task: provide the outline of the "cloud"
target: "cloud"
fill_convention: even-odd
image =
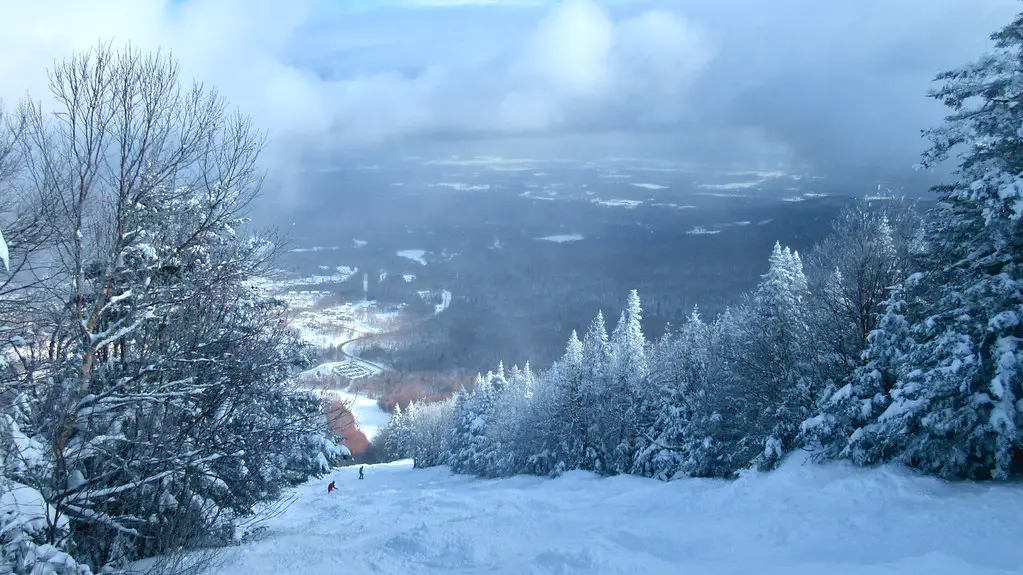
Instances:
[[[47,5],[7,2],[0,46],[4,53],[21,55],[5,67],[0,93],[9,98],[23,87],[37,91],[43,86],[41,71],[53,59],[111,37],[147,47],[164,46],[180,58],[184,72],[211,83],[281,137],[314,133],[332,133],[354,145],[422,132],[451,130],[515,132],[569,128],[576,124],[601,123],[614,116],[646,110],[652,98],[661,98],[666,109],[678,108],[673,100],[711,58],[698,29],[673,12],[649,11],[630,18],[616,19],[607,8],[589,0],[572,0],[551,6],[530,2],[486,2],[463,0],[417,0],[396,8],[343,12],[324,2],[307,1],[282,5],[266,1],[188,0],[181,2],[102,0],[88,4],[62,0]],[[514,9],[512,37],[487,40],[488,31],[498,25],[490,15]],[[430,7],[433,14],[416,13],[420,23],[397,13]],[[481,55],[475,59],[451,55],[458,50]],[[475,27],[478,31],[459,31],[459,25]]]
[[[789,148],[793,156],[823,171],[858,166],[907,170],[925,145],[919,131],[940,122],[946,110],[925,96],[938,72],[971,62],[990,46],[989,34],[1009,22],[1021,4],[1016,0],[899,0],[847,0],[824,2],[801,0],[774,0],[769,7],[754,0],[723,0],[713,3],[690,3],[686,15],[713,31],[719,46],[718,56],[691,99],[699,104],[699,111],[706,124],[716,126],[742,126],[760,130],[765,137]]]
[[[265,0],[54,0],[44,3],[0,0],[0,97],[10,101],[30,90],[37,95],[46,92],[45,68],[56,59],[105,39],[173,50],[185,74],[210,83],[271,133],[276,160],[376,146],[468,138],[513,139],[548,142],[590,133],[642,152],[784,158],[821,167],[869,164],[909,165],[921,146],[918,130],[940,120],[942,111],[923,97],[935,72],[973,59],[987,44],[987,35],[1010,18],[1019,5],[1013,0],[837,0],[826,2],[807,0],[640,0],[613,2],[590,0],[299,0],[287,3]]]

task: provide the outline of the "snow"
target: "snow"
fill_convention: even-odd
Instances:
[[[531,192],[528,191],[518,195],[522,197],[535,200],[548,201],[554,201],[558,198],[553,197],[543,196],[539,196],[535,195]]]
[[[353,239],[353,243],[356,248],[362,248],[368,245],[369,242],[367,240]]]
[[[697,226],[691,230],[686,232],[686,234],[691,235],[710,235],[717,234],[722,231],[718,229],[714,230],[707,229],[701,226]]]
[[[406,283],[410,283],[415,280],[417,276],[414,274],[403,274],[403,279]]]
[[[4,525],[9,529],[20,528],[31,532],[43,529],[47,526],[48,520],[52,522],[53,516],[41,494],[36,490],[16,482],[12,482],[5,485],[0,495],[0,525]],[[59,523],[66,524],[66,518]]]
[[[299,253],[309,252],[332,251],[340,250],[339,246],[326,247],[322,246],[312,246],[314,247],[302,248],[294,248],[289,251]]]
[[[365,480],[358,480],[358,466],[346,467],[295,489],[295,502],[282,514],[267,520],[267,531],[257,540],[228,549],[216,571],[225,575],[332,573],[465,573],[738,574],[867,574],[926,573],[933,575],[1015,573],[1023,567],[1018,535],[1023,529],[1023,490],[1010,485],[949,483],[895,468],[861,469],[842,464],[812,465],[796,457],[769,474],[750,473],[735,481],[683,479],[668,483],[628,476],[601,478],[578,470],[554,480],[526,476],[491,481],[453,475],[445,468],[414,470],[409,462],[366,466]],[[325,485],[333,479],[340,490],[328,496]]]
[[[441,290],[441,302],[435,305],[435,316],[441,313],[450,307],[452,297],[452,293],[448,290]]]
[[[439,292],[440,297],[440,301],[434,304],[434,315],[437,315],[449,308],[452,300],[452,294],[449,290],[443,289]],[[419,290],[417,293],[422,300],[427,303],[434,301],[438,292],[427,290]]]
[[[328,377],[336,374],[341,375],[345,375],[351,371],[352,362],[347,361],[330,362],[321,364],[308,370],[301,372],[298,376],[298,380],[305,380],[320,377]]]
[[[524,158],[507,158],[496,156],[476,156],[469,158],[462,158],[455,155],[449,158],[424,161],[423,165],[472,167],[470,166],[484,167],[496,170],[512,170],[517,171],[534,170],[536,165],[559,162],[560,160]]]
[[[668,189],[668,187],[663,185],[648,183],[632,183],[633,186],[646,189],[653,190],[661,190]]]
[[[346,282],[358,272],[358,268],[347,266],[335,266],[336,273],[328,275],[314,275],[306,277],[291,279],[277,282],[276,286],[280,289],[290,287],[306,285],[337,284]]]
[[[536,238],[538,240],[560,243],[579,241],[583,240],[584,236],[577,234],[565,234],[563,235],[554,235]]]
[[[427,251],[419,249],[414,249],[410,250],[402,250],[395,253],[399,256],[411,260],[425,266],[427,263],[424,257]]]
[[[630,208],[630,209],[643,204],[643,201],[638,200],[618,199],[612,199],[608,200],[593,200],[593,203],[604,206],[611,207],[621,207]]]
[[[350,403],[356,426],[371,442],[378,432],[388,426],[391,417],[389,413],[381,409],[375,400],[365,396],[344,391],[332,390],[323,390],[324,393]]]
[[[461,191],[483,191],[488,190],[491,188],[490,184],[472,184],[457,182],[443,182],[430,185],[433,187],[443,187]]]
[[[9,254],[9,250],[8,245],[5,240],[2,231],[0,231],[0,263],[2,263],[4,267],[4,270],[9,271],[10,267]]]
[[[734,182],[719,184],[700,184],[697,186],[703,189],[722,190],[738,190],[755,188],[763,183],[762,179],[755,181]]]

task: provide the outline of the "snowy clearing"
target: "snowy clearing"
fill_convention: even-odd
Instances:
[[[661,190],[668,189],[668,186],[661,185],[657,184],[647,183],[632,183],[633,186],[646,189],[653,190]]]
[[[628,476],[604,478],[576,471],[556,480],[526,477],[486,481],[452,474],[445,468],[413,470],[409,462],[367,466],[365,480],[357,480],[358,468],[345,467],[295,490],[296,502],[281,515],[268,521],[268,531],[255,541],[227,550],[217,573],[245,575],[304,573],[460,573],[741,574],[991,574],[1023,569],[1023,551],[1017,536],[1023,529],[1023,491],[1016,486],[950,484],[895,468],[865,470],[843,465],[803,465],[798,457],[768,475],[752,474],[737,481],[686,479],[668,483]],[[333,479],[340,489],[328,497],[325,487]]]
[[[703,189],[722,190],[738,190],[755,188],[763,183],[762,179],[757,181],[741,182],[736,182],[720,184],[699,184],[698,187]]]
[[[276,285],[279,288],[284,288],[305,285],[314,285],[327,284],[344,283],[358,272],[358,268],[347,266],[336,266],[334,269],[337,273],[329,275],[314,275],[307,277],[290,279],[277,282]]]
[[[719,229],[708,229],[701,226],[698,226],[684,233],[691,235],[711,235],[720,233],[722,231]]]
[[[600,200],[594,199],[592,203],[608,207],[624,207],[630,209],[643,204],[643,201],[637,200],[620,199]]]
[[[418,263],[422,265],[427,265],[425,258],[426,250],[415,249],[413,250],[401,250],[395,253],[400,257],[402,257]]]
[[[431,184],[431,187],[442,187],[460,191],[485,191],[491,188],[491,184],[471,184],[459,182],[443,182],[435,184]]]
[[[534,238],[538,240],[559,243],[564,243],[569,242],[580,241],[584,239],[584,236],[577,234],[566,234],[562,235],[554,235],[536,238]]]
[[[368,245],[369,242],[367,240],[353,239],[353,243],[354,247],[358,248],[362,248]]]
[[[312,252],[331,251],[336,251],[341,248],[338,246],[324,247],[326,246],[312,246],[314,247],[302,248],[294,248],[288,251],[299,253]]]
[[[460,166],[465,167],[474,166],[485,167],[493,169],[516,170],[535,170],[537,165],[555,163],[564,163],[564,160],[550,159],[518,158],[506,158],[498,156],[477,156],[469,158],[462,158],[455,155],[449,158],[429,160],[421,164],[425,166],[435,165],[444,166]]]
[[[434,302],[434,315],[437,315],[449,308],[452,300],[452,294],[449,290],[443,289],[439,292],[428,290],[421,290],[417,292],[420,298],[426,303]]]
[[[441,291],[441,302],[435,305],[435,316],[441,313],[450,307],[451,302],[452,298],[452,293],[448,290],[445,289]]]
[[[535,193],[528,191],[522,193],[520,193],[519,197],[535,200],[548,201],[554,201],[558,199],[551,196],[557,196],[556,192],[545,192],[551,195],[546,196],[536,195]]]

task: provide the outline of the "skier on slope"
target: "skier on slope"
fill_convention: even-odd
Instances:
[[[359,478],[360,480],[364,479],[364,465],[362,466],[360,466],[359,473]]]
[[[330,493],[334,490],[336,490],[335,482],[333,481],[331,481],[328,486],[327,489],[328,493]]]

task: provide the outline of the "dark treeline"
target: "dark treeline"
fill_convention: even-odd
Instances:
[[[792,449],[810,448],[818,459],[845,458],[862,465],[893,461],[948,478],[1003,479],[1023,474],[1021,355],[1023,299],[1023,184],[1023,141],[1019,127],[1023,122],[1023,14],[995,36],[996,50],[976,63],[937,76],[940,84],[930,95],[952,109],[943,126],[926,132],[931,144],[923,163],[928,168],[954,155],[958,161],[957,181],[934,189],[940,201],[921,218],[899,201],[874,211],[857,205],[839,215],[831,235],[804,255],[776,244],[758,287],[709,322],[694,311],[682,325],[651,343],[642,336],[640,299],[634,291],[610,335],[600,314],[579,339],[573,332],[563,357],[544,373],[502,367],[480,378],[473,390],[439,403],[412,406],[395,416],[385,438],[394,457],[413,457],[417,466],[448,464],[456,471],[490,477],[524,473],[555,475],[574,468],[609,474],[628,473],[667,479],[683,476],[733,477],[743,469],[770,470]]]
[[[851,199],[832,197],[793,203],[770,200],[750,200],[751,205],[712,205],[696,210],[656,214],[665,208],[636,208],[598,227],[582,241],[563,244],[535,240],[532,236],[546,235],[564,210],[597,211],[592,205],[569,203],[548,208],[552,213],[539,220],[509,221],[531,232],[516,241],[506,240],[502,249],[491,249],[492,236],[472,229],[471,240],[458,245],[458,257],[424,267],[412,283],[391,288],[409,290],[406,301],[417,301],[414,291],[430,284],[451,290],[455,297],[447,311],[379,342],[387,354],[376,357],[399,370],[424,370],[471,374],[494,367],[499,360],[522,363],[527,359],[539,366],[549,367],[558,357],[567,332],[583,329],[598,308],[617,315],[621,308],[621,295],[634,287],[644,295],[644,330],[658,337],[670,322],[686,316],[697,303],[709,316],[720,313],[741,294],[755,286],[763,269],[763,254],[782,236],[802,250],[826,234],[831,220]],[[720,234],[700,236],[686,233],[705,218],[724,220],[753,220],[752,225],[728,227]],[[435,242],[459,235],[454,230],[442,227]],[[760,220],[771,220],[769,224],[757,225]]]

